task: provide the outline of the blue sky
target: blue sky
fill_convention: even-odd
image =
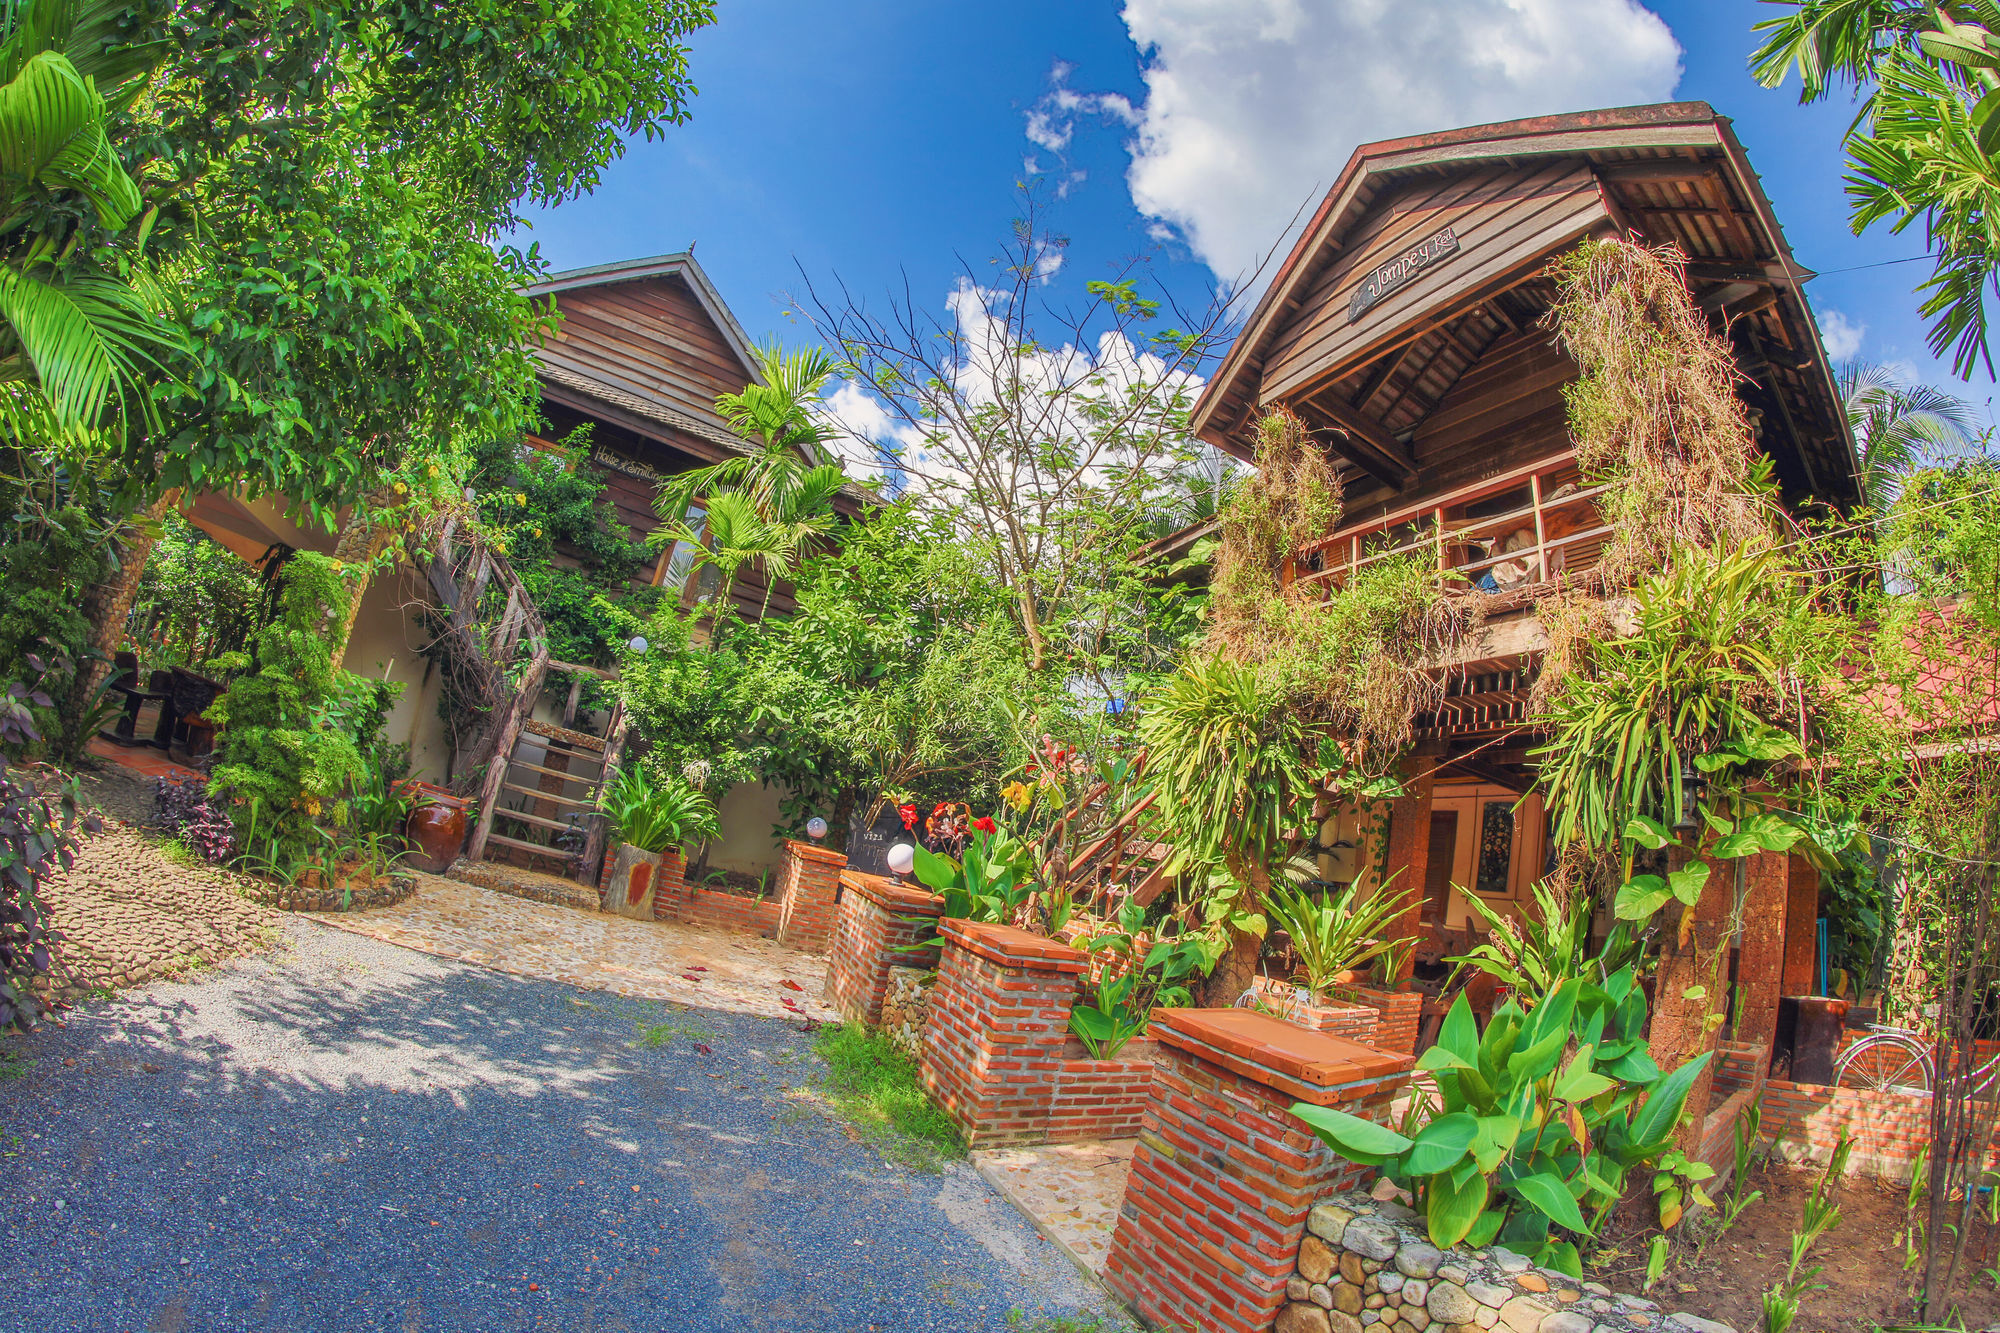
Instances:
[[[719,0],[719,22],[693,39],[694,118],[653,144],[635,142],[593,195],[538,216],[531,236],[558,269],[697,246],[696,255],[752,336],[808,337],[784,312],[803,270],[872,295],[903,287],[939,311],[962,259],[981,265],[1005,233],[1027,165],[1069,188],[1051,218],[1072,243],[1058,285],[1100,276],[1110,264],[1144,253],[1156,278],[1188,296],[1235,272],[1244,255],[1273,244],[1298,204],[1324,190],[1358,141],[1522,114],[1678,98],[1706,100],[1732,118],[1801,262],[1823,274],[1808,287],[1830,344],[1941,384],[1955,383],[1927,351],[1911,290],[1927,263],[1858,267],[1922,253],[1921,235],[1849,235],[1838,145],[1852,105],[1797,106],[1795,89],[1764,91],[1745,72],[1751,25],[1773,8],[1735,0],[1639,5],[1632,0],[1141,0],[980,5],[884,0],[844,6],[788,0]],[[1995,391],[1983,378],[1957,391],[1985,403]]]

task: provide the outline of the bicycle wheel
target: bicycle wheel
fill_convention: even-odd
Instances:
[[[1875,1033],[1862,1037],[1836,1059],[1834,1086],[1870,1091],[1931,1091],[1933,1071],[1928,1047],[1916,1038],[1900,1033]]]

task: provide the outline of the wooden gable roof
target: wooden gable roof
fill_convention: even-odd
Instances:
[[[1351,500],[1405,494],[1445,463],[1437,449],[1518,433],[1525,413],[1542,429],[1560,430],[1560,417],[1544,421],[1574,370],[1538,325],[1552,298],[1547,261],[1590,233],[1633,232],[1649,243],[1674,242],[1687,257],[1691,291],[1734,342],[1745,400],[1761,415],[1760,441],[1773,456],[1787,493],[1847,505],[1860,499],[1852,439],[1802,285],[1812,274],[1798,265],[1727,120],[1702,102],[1594,111],[1474,127],[1362,146],[1328,192],[1196,405],[1192,422],[1199,436],[1244,459],[1254,458],[1253,423],[1260,411],[1282,401],[1302,413],[1353,477]]]
[[[555,335],[534,348],[545,396],[574,408],[607,416],[648,434],[663,426],[674,432],[673,442],[700,456],[718,458],[745,451],[744,442],[726,427],[713,406],[718,393],[737,391],[760,378],[749,340],[690,252],[564,271],[523,290],[528,296],[552,298],[562,318]]]

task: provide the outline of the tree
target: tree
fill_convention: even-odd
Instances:
[[[1141,295],[1142,265],[1135,261],[1086,286],[1086,299],[1077,307],[1057,306],[1046,282],[1061,265],[1066,241],[1043,227],[1039,198],[1031,193],[990,276],[965,267],[941,319],[903,295],[879,316],[845,290],[824,296],[806,278],[805,308],[824,341],[842,351],[844,371],[875,394],[901,433],[890,462],[903,483],[922,500],[960,514],[969,532],[983,537],[990,576],[1009,593],[1035,670],[1064,655],[1073,624],[1091,619],[1088,603],[1126,596],[1117,584],[1154,511],[1150,499],[1200,454],[1185,427],[1205,360],[1227,334],[1231,302],[1218,298],[1196,313],[1179,308],[1169,294]],[[1153,334],[1144,330],[1167,311],[1179,325]],[[871,454],[888,445],[863,440]]]
[[[1838,371],[1837,383],[1847,420],[1857,444],[1864,492],[1877,508],[1894,502],[1908,473],[1966,448],[1974,442],[1978,429],[1972,405],[1932,386],[1904,384],[1889,367],[1855,360],[1849,362]]]
[[[1928,341],[1936,356],[1951,352],[1954,370],[1964,379],[1982,362],[1993,375],[1984,294],[2000,277],[2000,247],[1989,221],[2000,212],[2000,170],[1993,159],[2000,139],[2000,38],[2000,5],[1991,0],[1969,0],[1946,7],[1924,0],[1778,0],[1792,12],[1754,26],[1767,37],[1751,58],[1752,72],[1765,86],[1777,87],[1795,70],[1801,78],[1801,101],[1818,101],[1838,87],[1873,87],[1847,137],[1851,218],[1856,235],[1883,221],[1898,235],[1920,219],[1936,262],[1933,276],[1919,287],[1922,314],[1933,320]]]

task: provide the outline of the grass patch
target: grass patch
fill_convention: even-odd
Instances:
[[[685,1037],[691,1041],[696,1041],[714,1036],[713,1029],[702,1023],[684,1016],[687,1011],[677,1008],[669,1009],[669,1016],[656,1024],[638,1020],[634,1022],[637,1038],[633,1044],[646,1049],[657,1049],[668,1046],[677,1038]]]
[[[929,1099],[919,1083],[916,1062],[896,1049],[884,1035],[851,1023],[825,1026],[818,1038],[814,1050],[829,1067],[824,1089],[834,1110],[888,1158],[922,1170],[937,1171],[944,1162],[964,1155],[956,1124]]]

